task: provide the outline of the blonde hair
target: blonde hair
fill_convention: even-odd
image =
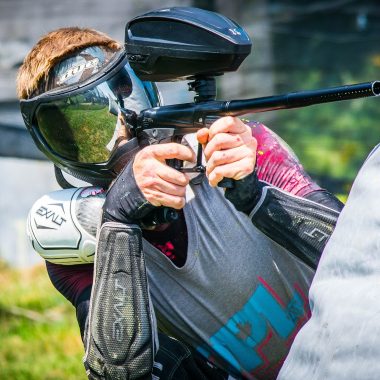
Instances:
[[[108,36],[98,31],[92,29],[75,27],[68,27],[55,30],[42,37],[34,46],[25,58],[18,72],[16,83],[17,89],[17,94],[20,99],[29,99],[40,88],[42,83],[46,80],[51,69],[64,58],[78,50],[88,47],[95,46],[104,46],[118,51],[121,47],[119,43]]]

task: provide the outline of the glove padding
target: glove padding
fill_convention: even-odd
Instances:
[[[260,181],[259,181],[255,170],[249,175],[242,179],[233,181],[233,187],[227,188],[225,192],[225,196],[235,207],[239,211],[249,214],[255,206],[260,198],[262,193],[262,189],[266,184]]]

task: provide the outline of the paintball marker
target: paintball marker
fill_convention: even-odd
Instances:
[[[380,81],[370,82],[316,90],[293,92],[287,94],[240,100],[216,101],[216,77],[228,72],[236,71],[245,58],[250,54],[252,45],[250,38],[244,29],[233,21],[220,14],[192,7],[175,7],[152,11],[136,17],[126,25],[125,36],[125,46],[129,63],[140,79],[155,82],[189,80],[189,91],[195,91],[194,102],[157,107],[143,110],[138,115],[129,111],[125,116],[133,134],[140,146],[172,141],[181,142],[184,135],[195,132],[200,129],[211,125],[216,118],[224,116],[240,116],[246,114],[302,107],[323,103],[380,95]],[[205,172],[202,162],[202,148],[198,145],[197,162],[193,168],[183,168],[180,160],[170,160],[169,165],[184,172]],[[159,224],[177,219],[176,211],[166,213],[167,217],[163,217],[164,208],[160,208],[147,224]],[[225,177],[217,186],[229,188],[234,187],[234,180]]]
[[[294,92],[286,94],[241,100],[217,101],[215,76],[236,70],[251,51],[251,41],[244,29],[233,21],[220,14],[192,7],[175,7],[151,11],[133,19],[127,24],[125,34],[125,46],[129,63],[140,79],[157,82],[168,81],[190,80],[189,91],[195,91],[194,103],[179,104],[145,109],[138,115],[131,113],[127,116],[128,122],[132,127],[132,132],[137,138],[141,146],[171,141],[180,142],[185,134],[192,133],[212,123],[217,117],[228,116],[240,116],[246,114],[302,107],[323,103],[380,95],[380,81],[370,82],[316,90]],[[201,161],[201,148],[199,148],[196,167],[184,169],[181,162],[173,161],[172,166],[179,170],[200,172],[204,171]],[[233,180],[224,179],[220,185],[225,188],[233,186]]]

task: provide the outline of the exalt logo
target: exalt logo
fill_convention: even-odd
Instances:
[[[318,241],[319,242],[321,242],[328,239],[329,235],[319,229],[315,227],[314,229],[309,232],[304,232],[304,234]]]
[[[35,219],[36,228],[39,229],[56,229],[62,226],[62,224],[66,222],[67,221],[56,209],[55,211],[50,208],[53,207],[59,207],[61,208],[63,213],[64,213],[63,203],[52,203],[54,204],[50,204],[47,206],[40,206],[40,207],[36,212],[36,214],[40,216],[45,218],[47,221],[51,221],[53,225],[54,226],[48,226],[40,224],[39,225]]]
[[[127,302],[127,288],[120,282],[118,278],[115,278],[114,284],[114,288],[115,292],[113,297],[115,302],[113,308],[113,315],[114,319],[113,323],[112,336],[116,341],[121,342],[124,340],[124,326],[123,319],[126,317],[124,312]]]

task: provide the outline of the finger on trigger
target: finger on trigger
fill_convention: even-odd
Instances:
[[[203,145],[207,144],[209,136],[209,132],[208,128],[203,128],[199,130],[196,135],[197,137],[198,142],[202,145]]]

